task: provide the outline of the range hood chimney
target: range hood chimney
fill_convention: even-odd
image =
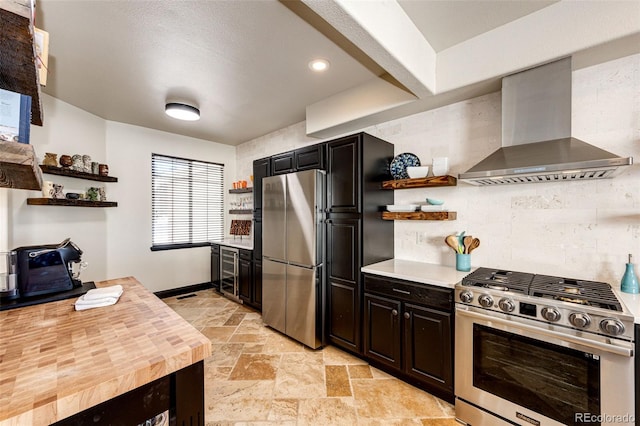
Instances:
[[[502,147],[464,173],[459,174],[459,180],[476,185],[491,185],[561,181],[608,178],[614,175],[619,166],[632,165],[633,157],[623,158],[575,138],[571,137],[571,57],[505,77],[502,81]]]

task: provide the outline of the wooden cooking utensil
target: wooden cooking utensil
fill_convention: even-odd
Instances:
[[[473,241],[473,237],[471,236],[465,236],[463,239],[464,253],[467,254],[469,253],[469,248],[471,245]]]
[[[450,247],[457,253],[458,253],[458,239],[457,237],[453,235],[448,235],[450,236],[445,237],[445,243]]]
[[[468,249],[468,253],[471,253],[474,249],[478,248],[480,244],[480,240],[477,238],[473,238],[471,244]]]

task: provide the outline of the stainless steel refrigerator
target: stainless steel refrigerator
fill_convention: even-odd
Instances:
[[[269,326],[314,349],[323,345],[324,309],[323,273],[324,259],[324,224],[323,217],[325,193],[325,175],[323,171],[311,170],[264,178],[262,182],[263,197],[262,203],[263,289],[262,312],[263,321]]]

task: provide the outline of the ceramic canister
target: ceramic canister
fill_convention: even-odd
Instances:
[[[52,181],[43,181],[42,188],[42,194],[44,198],[53,198],[54,194],[54,185]]]

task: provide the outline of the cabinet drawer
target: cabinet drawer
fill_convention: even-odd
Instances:
[[[252,251],[250,250],[240,250],[239,253],[239,258],[243,260],[246,260],[251,261],[252,259]]]
[[[365,292],[378,294],[400,300],[449,311],[453,310],[453,290],[429,285],[369,275],[365,273],[364,280],[364,284]]]

